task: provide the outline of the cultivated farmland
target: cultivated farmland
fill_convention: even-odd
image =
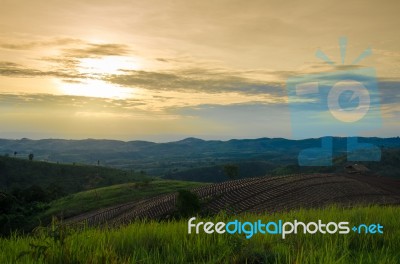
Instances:
[[[275,177],[262,177],[236,180],[194,188],[192,192],[198,195],[203,204],[202,211],[208,213],[215,214],[223,210],[231,214],[248,212],[257,213],[271,213],[296,209],[322,207],[335,204],[347,207],[361,204],[374,205],[400,204],[400,181],[374,176],[339,174],[298,174]],[[158,219],[169,218],[176,209],[177,193],[172,193],[103,209],[66,219],[65,223],[72,224],[85,223],[90,226],[106,224],[116,226],[127,224],[136,219]]]

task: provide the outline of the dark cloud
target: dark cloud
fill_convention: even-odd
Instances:
[[[29,68],[22,65],[11,62],[0,62],[0,76],[17,77],[31,77],[50,76],[69,79],[81,78],[85,77],[85,76],[74,71],[70,69],[61,69],[49,71],[45,71],[36,69]]]
[[[49,63],[54,63],[57,65],[62,65],[64,69],[65,68],[73,69],[75,68],[79,65],[80,61],[79,60],[75,58],[71,58],[65,57],[59,56],[61,57],[44,57],[39,59],[39,60],[44,61],[51,62]]]
[[[0,94],[0,108],[15,107],[17,106],[19,109],[34,108],[38,108],[46,110],[56,109],[75,110],[83,110],[87,111],[92,110],[96,111],[100,109],[115,112],[131,111],[131,109],[144,104],[142,101],[135,99],[125,99],[127,100],[116,99],[100,98],[80,96],[61,95],[39,94]]]
[[[234,71],[230,71],[218,69],[206,69],[196,68],[163,72],[139,71],[123,71],[124,74],[106,76],[104,79],[112,83],[129,87],[139,87],[151,90],[164,91],[166,90],[171,91],[199,92],[211,93],[234,92],[246,94],[266,94],[278,97],[283,97],[287,96],[286,86],[285,82],[292,77],[312,76],[316,79],[309,79],[306,77],[305,80],[321,81],[321,87],[325,87],[327,82],[330,85],[342,80],[357,77],[357,80],[365,82],[374,81],[374,76],[364,75],[363,67],[356,65],[340,65],[330,68],[333,70],[324,72],[318,71],[268,71],[264,70]],[[398,88],[400,90],[400,83],[396,80],[385,80],[379,79],[378,81],[378,90],[381,94],[382,103],[399,102]],[[273,79],[282,80],[279,82],[264,82],[253,78],[245,77],[253,74],[269,76]],[[320,67],[315,67],[314,70],[320,69]]]
[[[24,66],[15,63],[9,62],[0,62],[0,75],[4,76],[8,76],[27,77],[39,76],[44,75],[41,71],[33,69],[22,67]]]
[[[311,72],[332,71],[354,70],[362,68],[366,67],[365,66],[359,65],[355,65],[351,64],[347,65],[335,65],[337,64],[331,65],[325,62],[319,62],[321,63],[316,63],[308,64],[307,67],[308,68],[307,72]]]
[[[0,43],[0,48],[12,50],[29,50],[35,48],[51,47],[56,46],[61,46],[73,44],[79,44],[83,43],[83,41],[78,39],[68,38],[54,38],[54,39],[42,41],[32,41],[28,42],[12,43]]]
[[[127,45],[122,44],[110,43],[105,43],[101,44],[86,42],[80,39],[68,38],[55,38],[47,40],[13,43],[0,43],[0,48],[14,50],[28,50],[36,48],[53,47],[65,47],[62,50],[63,56],[66,57],[84,58],[89,57],[112,56],[119,56],[128,54],[130,50]],[[75,47],[69,49],[69,46],[74,45]],[[80,48],[76,48],[77,45]]]
[[[263,112],[268,113],[276,112],[277,113],[288,110],[288,105],[285,103],[281,103],[271,104],[260,101],[250,101],[252,102],[240,103],[235,103],[226,105],[212,104],[204,104],[193,106],[183,106],[169,107],[167,110],[172,113],[185,115],[188,116],[198,116],[202,115],[206,116],[212,112],[217,112],[232,115],[233,120],[238,113],[252,114],[256,116],[255,112],[259,113]],[[236,112],[236,114],[232,114],[231,112]],[[259,116],[265,116],[264,114]]]
[[[157,61],[164,62],[169,62],[169,60],[164,58],[156,58]]]
[[[280,84],[272,82],[268,83],[244,77],[237,73],[223,72],[219,70],[214,71],[206,69],[186,69],[167,72],[135,71],[124,71],[124,74],[107,76],[105,80],[115,84],[131,87],[140,87],[151,90],[166,91],[164,90],[172,91],[201,92],[210,93],[233,92],[248,94],[268,94],[278,96],[284,96],[284,90]]]
[[[382,106],[383,105],[389,104],[393,104],[400,105],[400,82],[395,80],[383,79],[384,80],[381,79],[378,84],[378,89],[380,93],[380,98]]]
[[[63,50],[65,57],[86,58],[94,57],[109,56],[120,56],[128,54],[130,50],[129,49],[126,45],[120,44],[97,44],[89,43],[84,46],[85,47],[79,48],[65,49]]]

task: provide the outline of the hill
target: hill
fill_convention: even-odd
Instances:
[[[106,167],[96,166],[65,164],[60,164],[38,161],[30,161],[17,158],[5,157],[0,157],[0,190],[11,190],[17,188],[24,189],[33,186],[38,186],[42,188],[47,188],[50,186],[57,186],[59,190],[65,193],[72,193],[84,190],[105,186],[141,180],[146,177],[138,173],[134,173]]]
[[[170,193],[183,189],[188,189],[198,187],[205,184],[201,183],[170,180],[153,180],[151,181],[146,181],[113,185],[76,193],[66,196],[51,202],[48,209],[39,217],[43,220],[46,219],[48,220],[50,216],[56,216],[60,218],[73,216],[84,213],[91,210],[103,209],[107,207],[118,205],[122,203],[133,202],[143,199],[147,199],[158,195]]]
[[[322,173],[342,173],[345,171],[344,167],[351,163],[347,161],[347,155],[341,155],[334,158],[333,166],[323,167],[304,167],[297,165],[297,161],[295,160],[279,163],[269,159],[265,160],[262,158],[257,159],[255,158],[235,160],[216,165],[170,172],[163,176],[162,178],[188,181],[205,182],[222,182],[228,180],[229,178],[224,171],[224,165],[229,164],[234,164],[238,169],[238,174],[236,178],[240,179],[245,178],[257,177],[265,175],[283,175],[288,174],[311,173],[319,172]],[[386,148],[382,150],[382,159],[378,162],[356,162],[365,166],[370,169],[370,173],[378,175],[400,179],[400,148]]]
[[[186,181],[209,182],[223,182],[229,180],[229,179],[224,170],[224,165],[213,165],[215,166],[210,166],[191,169],[175,172],[168,173],[162,178],[168,179],[181,180]],[[257,177],[261,175],[265,175],[276,169],[273,163],[266,161],[235,161],[234,165],[238,167],[238,173],[237,178],[246,178]]]
[[[65,163],[82,163],[96,165],[99,160],[102,165],[130,169],[137,171],[143,170],[150,174],[160,176],[173,172],[200,167],[218,165],[228,162],[253,159],[267,161],[277,166],[297,163],[297,156],[300,151],[306,148],[321,146],[321,139],[290,140],[281,138],[233,139],[227,141],[213,140],[204,140],[193,138],[188,138],[177,142],[159,143],[140,141],[94,140],[96,139],[76,140],[48,139],[40,140],[23,139],[19,140],[12,140],[0,139],[0,155],[12,155],[16,152],[16,156],[26,158],[30,153],[34,154],[36,159]],[[391,148],[400,148],[400,138],[359,138],[360,142],[373,144],[380,147]],[[333,138],[335,147],[334,152],[336,156],[341,155],[346,152],[346,138]]]
[[[231,214],[235,214],[247,212],[262,213],[270,213],[301,208],[308,208],[323,207],[333,204],[339,204],[343,206],[382,204],[400,204],[400,181],[381,177],[361,175],[333,174],[305,174],[303,175],[292,175],[254,178],[231,181],[199,187],[191,190],[202,200],[202,212],[208,214],[215,214],[223,210]],[[133,203],[122,204],[106,209],[67,219],[68,223],[78,223],[84,221],[90,225],[95,225],[107,223],[116,226],[128,223],[138,218],[150,218],[154,219],[167,218],[173,215],[176,209],[177,193],[165,194],[150,199],[146,199]]]

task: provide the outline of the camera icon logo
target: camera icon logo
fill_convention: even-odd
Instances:
[[[380,161],[381,155],[380,149],[372,144],[358,142],[357,136],[363,132],[377,129],[381,127],[381,120],[379,93],[376,78],[375,68],[351,68],[347,70],[340,70],[333,72],[314,74],[292,77],[287,80],[287,87],[293,136],[297,138],[310,138],[317,137],[322,134],[327,136],[321,138],[320,146],[313,146],[303,150],[299,153],[298,162],[300,166],[332,166],[333,152],[333,140],[332,136],[347,137],[347,161]],[[344,62],[346,42],[346,38],[341,38],[340,42],[342,58],[342,63]],[[354,64],[372,53],[368,48],[352,63]],[[322,51],[317,51],[317,56],[332,64],[328,57]]]

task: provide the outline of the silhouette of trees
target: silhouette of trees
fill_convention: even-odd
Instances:
[[[187,190],[179,190],[177,200],[177,206],[178,212],[181,216],[185,217],[190,216],[199,212],[201,207],[199,197],[195,194]]]
[[[0,212],[1,214],[5,214],[7,213],[11,210],[15,203],[15,198],[11,195],[7,193],[4,192],[0,192]]]
[[[233,164],[225,164],[223,168],[225,174],[228,178],[232,180],[232,179],[237,178],[237,177],[239,173],[239,167],[237,165]]]

